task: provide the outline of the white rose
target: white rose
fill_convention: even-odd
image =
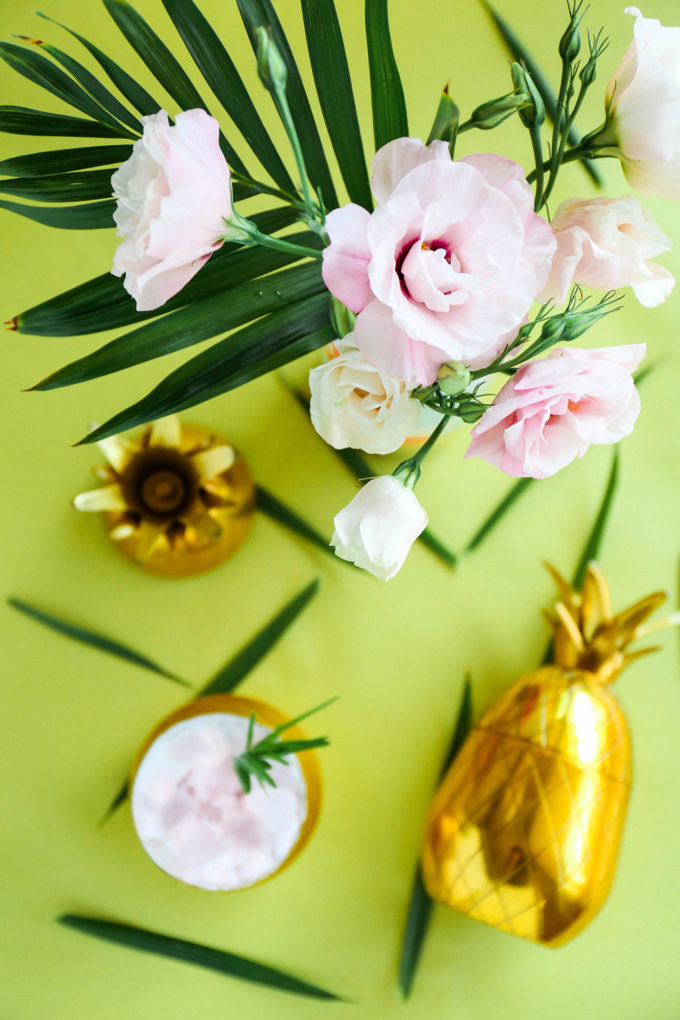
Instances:
[[[600,198],[589,200],[571,199],[559,207],[551,223],[557,239],[557,248],[548,282],[541,296],[542,300],[553,299],[562,304],[565,300],[573,283],[604,291],[631,286],[640,303],[648,307],[656,306],[669,296],[675,281],[669,271],[649,260],[671,248],[671,242],[661,231],[651,217],[631,195],[618,198]]]
[[[400,570],[413,543],[427,525],[428,517],[412,490],[397,477],[389,475],[374,478],[367,482],[350,503],[337,514],[334,520],[335,529],[331,542],[337,556],[367,570],[382,580],[389,580]]]
[[[353,334],[348,334],[344,341],[335,343],[340,353],[325,364],[311,370],[309,380],[311,395],[310,413],[313,426],[327,443],[337,449],[349,447],[360,449],[368,453],[385,454],[399,449],[417,425],[420,411],[420,404],[410,397],[407,383],[380,371],[368,363],[352,342]]]
[[[608,85],[606,103],[611,118],[601,140],[614,142],[626,176],[632,187],[638,192],[680,199],[680,28],[662,26],[658,20],[645,18],[636,7],[628,7],[625,12],[635,16],[634,39]]]

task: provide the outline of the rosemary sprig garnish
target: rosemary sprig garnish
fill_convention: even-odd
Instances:
[[[293,719],[279,725],[257,743],[253,744],[253,733],[256,720],[254,713],[250,715],[245,751],[234,759],[234,769],[244,792],[250,793],[253,778],[259,782],[262,789],[267,786],[276,787],[276,783],[270,773],[273,763],[288,765],[290,756],[299,752],[330,745],[327,736],[313,739],[281,740],[280,735],[309,716],[321,710],[338,699],[333,698]]]

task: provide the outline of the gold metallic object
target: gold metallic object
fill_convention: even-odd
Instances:
[[[254,485],[246,464],[237,452],[223,439],[204,427],[183,424],[175,414],[155,422],[132,441],[115,435],[97,444],[109,463],[94,470],[104,483],[100,488],[77,495],[73,504],[79,511],[104,511],[108,535],[124,555],[152,572],[168,577],[185,577],[201,573],[220,564],[236,551],[249,532],[255,507]]]
[[[162,733],[183,720],[211,713],[223,713],[248,718],[254,713],[256,722],[272,730],[288,721],[288,717],[269,704],[253,699],[227,694],[216,694],[197,698],[165,718],[152,730],[138,751],[131,768],[128,789],[132,790],[137,772],[144,757],[151,746]],[[296,754],[306,786],[307,804],[307,813],[296,842],[285,860],[274,872],[246,888],[252,888],[274,877],[290,865],[306,846],[317,825],[322,803],[322,779],[317,755],[313,749],[307,749]],[[298,725],[286,729],[286,740],[305,740],[306,736]]]
[[[430,897],[504,931],[554,948],[572,939],[600,910],[612,885],[631,783],[630,741],[625,716],[607,686],[630,661],[655,649],[627,652],[627,644],[662,625],[679,622],[676,614],[662,624],[643,627],[644,620],[666,599],[665,593],[655,593],[612,617],[607,583],[596,564],[590,564],[581,594],[576,592],[551,568],[561,596],[548,619],[553,631],[553,663],[524,676],[494,702],[469,735],[436,794],[427,820],[422,857],[423,879]]]

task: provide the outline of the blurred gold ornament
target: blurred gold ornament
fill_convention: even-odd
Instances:
[[[677,614],[658,624],[643,626],[644,621],[668,596],[655,593],[612,617],[608,586],[597,564],[589,565],[582,592],[578,593],[550,566],[561,597],[547,618],[553,630],[553,663],[524,676],[499,697],[471,731],[436,794],[427,820],[422,857],[423,880],[431,897],[503,931],[553,947],[571,940],[600,910],[612,885],[631,783],[630,741],[625,716],[607,686],[633,660],[656,649],[627,652],[628,644],[663,626],[680,622]]]
[[[255,507],[254,484],[244,460],[225,440],[203,427],[180,423],[179,416],[173,415],[152,424],[133,440],[114,435],[97,443],[109,463],[94,469],[105,485],[75,497],[74,505],[79,511],[104,511],[108,535],[124,555],[152,572],[165,576],[182,577],[198,574],[217,566],[235,552],[249,531]]]

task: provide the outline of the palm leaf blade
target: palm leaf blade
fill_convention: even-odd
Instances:
[[[56,61],[62,65],[90,96],[115,120],[125,124],[134,132],[140,133],[141,127],[138,118],[130,111],[86,68],[71,56],[55,46],[42,42],[42,50],[48,52]]]
[[[164,6],[201,73],[218,100],[234,122],[257,158],[270,175],[284,190],[295,192],[295,187],[255,107],[231,58],[215,32],[192,0],[163,0]]]
[[[328,320],[328,300],[323,293],[272,314],[246,327],[193,358],[168,376],[144,398],[115,416],[82,439],[81,443],[91,443],[186,408],[219,395],[277,368],[331,341],[333,336]]]
[[[301,0],[308,48],[317,92],[328,131],[351,201],[371,210],[372,201],[359,125],[344,44],[333,0]]]
[[[296,260],[294,255],[262,249],[251,249],[225,244],[181,291],[161,308],[148,312],[137,312],[134,300],[125,290],[121,279],[107,272],[66,291],[17,315],[14,320],[14,328],[23,333],[48,336],[71,336],[97,332],[153,318],[213,294],[229,286],[235,286]],[[297,219],[296,210],[283,207],[252,216],[253,220],[264,233],[273,233]],[[309,245],[314,235],[305,232],[290,238]]]
[[[302,612],[318,592],[320,583],[316,578],[291,600],[242,648],[230,659],[198,693],[196,697],[203,697],[208,695],[229,693],[234,690],[271,650]]]
[[[583,586],[588,565],[591,561],[596,559],[599,554],[611,510],[618,486],[619,478],[619,466],[620,460],[618,446],[614,452],[610,471],[599,509],[585,543],[573,575],[572,584],[574,588],[579,589]]]
[[[115,201],[101,201],[59,208],[37,206],[20,204],[0,199],[0,208],[26,217],[44,225],[62,229],[94,229],[109,228],[114,226],[113,213],[116,206]]]
[[[40,53],[9,43],[0,42],[0,56],[11,68],[63,101],[110,128],[116,135],[134,139],[138,136],[125,128],[116,121],[97,103],[76,82]]]
[[[253,960],[220,950],[132,926],[74,914],[63,914],[56,919],[57,923],[94,937],[119,944],[134,949],[189,963],[216,971],[236,978],[307,997],[328,1000],[338,1000],[337,996],[318,987],[281,971],[259,963]]]
[[[54,174],[37,177],[16,178],[0,181],[0,193],[18,197],[53,203],[78,201],[110,197],[112,191],[111,180],[112,172],[110,169]]]
[[[419,865],[415,872],[402,945],[399,970],[399,988],[406,999],[410,994],[430,921],[433,903],[423,883]],[[440,780],[458,753],[472,725],[472,704],[471,681],[469,674],[465,677],[465,683],[452,740],[440,771]]]
[[[393,139],[408,136],[408,124],[406,106],[403,89],[392,46],[389,25],[387,0],[366,0],[365,9],[366,32],[369,62],[375,146],[376,150]]]
[[[106,9],[125,38],[160,84],[179,106],[181,110],[200,108],[207,110],[207,106],[175,57],[141,16],[126,0],[103,0]],[[229,142],[220,134],[220,141],[225,156],[231,167],[249,176],[247,169]]]
[[[193,345],[325,290],[317,264],[307,264],[236,287],[232,286],[212,296],[185,306],[160,318],[155,319],[112,341],[92,354],[83,357],[59,370],[33,388],[45,390],[71,385],[103,376]]]
[[[40,17],[42,17],[66,31],[83,45],[97,61],[121,93],[141,115],[150,115],[156,113],[160,108],[158,102],[123,69],[97,46],[78,33],[44,14],[37,12]]]
[[[97,166],[118,165],[130,157],[132,147],[128,145],[96,145],[81,148],[50,150],[0,161],[0,174],[21,177],[39,177],[76,170],[82,170]]]
[[[477,530],[464,549],[462,555],[466,555],[477,548],[511,508],[534,480],[533,478],[521,478],[514,485]]]
[[[19,599],[9,597],[7,601],[10,606],[43,625],[65,636],[130,663],[147,669],[183,686],[190,686],[186,681],[160,666],[144,655],[117,641],[99,633],[71,623],[37,608]]]
[[[0,131],[13,134],[43,136],[52,136],[111,138],[120,136],[120,132],[98,121],[65,115],[49,113],[19,106],[3,105],[0,109]]]
[[[271,32],[273,40],[286,63],[288,73],[287,94],[292,116],[299,138],[309,179],[316,189],[320,189],[326,209],[337,208],[338,201],[323,147],[309,102],[295,59],[274,8],[269,0],[237,0],[238,7],[254,51],[258,51],[255,32],[258,27],[265,27]]]

